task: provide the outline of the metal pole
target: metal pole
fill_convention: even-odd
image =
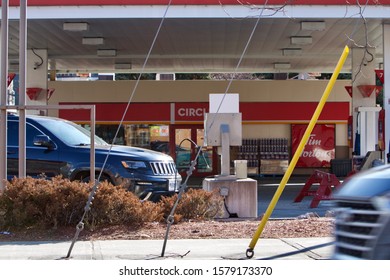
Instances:
[[[5,186],[5,181],[7,178],[7,111],[6,107],[7,103],[7,93],[8,85],[7,81],[8,77],[8,8],[8,0],[2,0],[2,4],[1,9],[2,9],[1,30],[1,76],[0,103],[1,107],[0,120],[0,193],[4,190]]]
[[[90,111],[91,127],[91,131],[90,129],[91,134],[90,153],[90,180],[91,182],[95,182],[95,106],[93,106]]]
[[[20,36],[19,43],[19,75],[20,79],[19,94],[19,161],[18,165],[19,169],[19,178],[26,178],[26,113],[25,104],[26,106],[26,60],[27,38],[27,26],[26,13],[27,0],[20,0],[20,13],[19,32]]]
[[[302,152],[311,133],[317,121],[328,98],[333,87],[340,72],[349,53],[349,49],[346,45],[342,54],[331,78],[316,109],[309,124],[293,157],[286,172],[283,177],[281,182],[264,215],[258,228],[253,237],[247,250],[246,254],[248,258],[252,258],[254,248],[266,224],[288,181]]]
[[[229,176],[230,174],[230,142],[229,133],[230,129],[229,124],[221,124],[220,128],[221,138],[222,153],[221,162],[221,175],[224,176]]]
[[[384,88],[383,95],[383,106],[386,112],[385,117],[385,142],[384,140],[385,148],[385,156],[387,159],[386,163],[390,165],[390,112],[390,83],[389,85],[390,79],[390,48],[389,50],[390,44],[390,24],[383,24],[383,36],[384,68],[384,81],[388,81],[383,84]]]

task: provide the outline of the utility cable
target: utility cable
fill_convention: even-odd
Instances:
[[[174,222],[174,215],[177,207],[181,199],[181,198],[187,187],[187,183],[197,163],[200,154],[202,154],[207,165],[208,166],[206,159],[202,153],[202,147],[199,147],[192,139],[186,138],[179,143],[179,147],[182,147],[181,146],[184,141],[188,141],[192,143],[198,150],[194,159],[190,163],[190,165],[187,171],[187,175],[184,182],[180,186],[176,201],[175,202],[166,220],[167,224],[167,226],[161,253],[161,257],[164,257],[167,243],[171,227]]]
[[[192,160],[188,171],[187,172],[187,176],[184,182],[181,186],[176,200],[172,209],[167,219],[167,227],[161,254],[161,257],[164,257],[167,242],[169,234],[170,228],[174,221],[174,215],[175,211],[184,191],[186,190],[187,186],[187,182],[193,171],[197,162],[197,160],[201,152],[201,148],[199,148],[194,160]],[[242,61],[256,30],[258,26],[263,13],[264,9],[262,9],[258,17],[250,35],[244,49],[236,66],[234,70],[234,75],[240,66]],[[226,95],[229,90],[234,78],[233,74],[228,84],[223,97],[221,100],[219,105],[217,109],[217,114],[220,109],[224,99]],[[205,129],[209,130],[212,129],[215,119],[216,115],[208,127]],[[267,6],[268,0],[267,0],[263,6]],[[196,143],[193,144],[197,146]]]
[[[173,0],[169,0],[163,16],[161,20],[158,28],[148,52],[141,70],[135,85],[129,98],[127,105],[123,114],[117,130],[114,137],[107,154],[103,163],[103,165],[97,179],[94,183],[93,187],[91,191],[86,205],[84,209],[84,212],[80,221],[76,227],[76,232],[69,249],[66,258],[68,259],[71,255],[71,253],[75,243],[77,240],[80,233],[84,228],[84,220],[86,215],[89,211],[100,182],[99,182],[108,159],[111,153],[114,144],[119,133],[121,127],[123,123],[128,110],[137,90],[141,77],[144,72],[152,51],[156,42],[164,22],[167,14]]]
[[[255,32],[259,24],[266,6],[267,6],[268,2],[268,0],[264,3],[264,4],[253,28],[242,53],[230,79],[226,88],[223,96],[220,102],[216,111],[217,114],[220,111],[222,104],[229,90],[234,79],[234,77],[238,70],[241,65],[243,59],[251,42]],[[216,118],[216,114],[210,123],[210,126],[206,128],[206,131],[210,131],[214,124]],[[203,140],[206,141],[206,139]]]
[[[189,168],[187,172],[187,175],[184,182],[181,185],[179,189],[179,194],[178,192],[177,198],[166,221],[167,221],[167,226],[164,240],[161,255],[161,257],[164,257],[165,253],[165,251],[171,227],[174,222],[174,215],[177,207],[181,199],[181,198],[187,187],[187,183],[190,177],[191,176],[197,162],[197,160],[201,152],[201,148],[199,148],[196,155],[194,160],[192,160]]]
[[[33,54],[37,56],[40,60],[40,62],[35,63],[34,70],[38,69],[41,65],[42,67],[42,65],[44,61],[42,57],[36,53],[35,49],[34,48],[30,49],[32,50]]]
[[[367,6],[369,1],[365,0],[365,4],[361,4],[359,0],[356,0],[356,4],[358,7],[359,11],[358,16],[359,14],[359,18],[356,19],[356,23],[353,31],[352,31],[350,36],[346,35],[348,41],[353,43],[352,44],[356,47],[361,49],[365,49],[360,63],[357,67],[356,72],[353,68],[352,71],[352,76],[354,72],[355,73],[356,73],[352,78],[352,83],[353,85],[359,76],[360,75],[358,74],[363,75],[362,71],[363,67],[374,60],[374,56],[369,49],[374,47],[370,45],[368,35],[369,31],[368,30],[367,21],[365,17],[364,16],[364,12]],[[364,45],[359,44],[353,39],[353,35],[360,29],[359,22],[361,19],[363,22],[364,40]]]

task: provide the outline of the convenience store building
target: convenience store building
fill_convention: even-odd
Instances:
[[[239,92],[243,126],[243,139],[257,139],[257,143],[251,143],[250,147],[256,145],[255,149],[240,152],[246,153],[240,157],[237,149],[232,149],[232,159],[247,159],[250,172],[254,174],[281,174],[286,164],[286,158],[277,155],[276,144],[269,143],[270,148],[260,149],[260,139],[287,139],[288,158],[290,158],[293,138],[302,136],[305,126],[309,122],[328,81],[324,80],[318,81],[288,80],[276,81],[235,81],[232,86],[232,92]],[[204,130],[203,125],[205,113],[209,111],[209,93],[221,93],[229,82],[225,81],[142,81],[138,91],[125,117],[117,143],[142,147],[151,148],[158,143],[170,143],[163,147],[173,150],[176,145],[196,152],[192,144],[182,141],[188,137],[202,147]],[[50,100],[55,104],[96,104],[97,132],[109,141],[115,133],[127,104],[127,93],[134,85],[135,81],[116,81],[68,82],[49,82],[50,87],[56,88],[56,92]],[[315,146],[325,148],[329,158],[322,162],[317,161],[318,155],[312,154],[300,162],[301,167],[317,168],[330,167],[330,158],[339,158],[344,159],[349,157],[349,148],[347,136],[347,122],[350,112],[350,97],[345,89],[350,81],[338,80],[329,101],[326,105],[311,139],[312,143],[325,143]],[[82,124],[89,123],[89,111],[60,110],[59,116]],[[207,151],[212,163],[211,168],[198,169],[194,175],[207,176],[218,171],[215,148],[208,147]],[[269,170],[266,165],[271,164],[269,160],[262,164],[260,160],[273,159],[273,165],[280,165],[279,169]],[[87,87],[81,95],[79,91],[82,87]],[[268,153],[260,157],[260,152]],[[111,101],[115,94],[115,102]]]
[[[283,1],[251,1],[245,4],[232,0],[221,1],[207,0],[178,0],[173,2],[163,26],[167,31],[157,38],[156,48],[144,72],[164,73],[231,72],[274,73],[281,76],[285,73],[303,73],[303,79],[266,80],[242,80],[226,81],[195,80],[187,81],[140,81],[123,121],[117,143],[152,148],[159,145],[158,149],[169,152],[183,146],[182,154],[194,153],[194,147],[185,138],[202,146],[204,113],[208,112],[209,94],[217,93],[238,93],[240,97],[240,111],[243,117],[243,136],[246,147],[232,149],[232,159],[248,159],[256,169],[255,174],[272,173],[272,169],[264,170],[260,160],[286,161],[283,147],[287,145],[288,159],[292,156],[295,144],[309,120],[327,84],[327,80],[307,80],[307,72],[332,72],[343,47],[346,43],[353,49],[343,72],[352,73],[352,80],[338,80],[311,139],[313,150],[305,151],[295,173],[310,173],[315,168],[330,168],[331,159],[351,159],[360,116],[364,114],[356,109],[360,107],[375,108],[369,119],[374,116],[376,125],[379,117],[375,98],[376,70],[381,70],[386,76],[387,52],[386,44],[390,36],[388,17],[389,1],[368,1],[363,13],[361,5],[342,1],[301,0],[290,3]],[[29,2],[30,27],[27,55],[27,82],[28,104],[96,104],[97,131],[109,141],[121,121],[130,96],[136,85],[136,81],[60,81],[54,77],[59,73],[68,73],[115,72],[139,73],[154,35],[167,7],[165,1],[158,0],[140,1],[135,0],[119,1],[86,0],[78,1],[30,1]],[[385,135],[390,129],[384,129],[384,121],[381,126],[369,124],[365,135],[369,135],[369,150],[379,147],[386,154]],[[33,113],[64,117],[84,125],[89,125],[89,112],[64,110]],[[198,169],[195,175],[204,176],[218,173],[216,148],[208,147],[207,152],[211,165]],[[258,17],[260,24],[240,67],[236,67]],[[86,23],[89,30],[73,31],[65,30],[65,23],[77,23],[80,29]],[[18,18],[17,1],[10,1],[11,18]],[[368,94],[362,96],[359,86],[372,89]],[[384,101],[389,91],[383,82]],[[83,44],[88,39],[95,39],[93,44]],[[15,64],[10,60],[10,73]],[[113,66],[128,67],[119,70]],[[365,20],[373,24],[364,26]],[[11,51],[17,48],[11,44]]]

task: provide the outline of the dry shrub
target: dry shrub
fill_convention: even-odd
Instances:
[[[162,220],[162,213],[160,205],[152,202],[142,202],[137,196],[120,186],[113,186],[112,184],[105,182],[100,183],[87,218],[87,222],[92,228],[103,225],[118,225],[120,224],[125,225],[140,226],[147,222],[158,221]]]
[[[80,217],[84,207],[83,204],[88,196],[88,185],[82,183],[74,182],[58,177],[48,180],[44,178],[36,179],[29,177],[24,179],[14,178],[11,182],[7,182],[6,188],[0,198],[0,208],[3,215],[2,221],[4,225],[14,227],[27,227],[32,226],[49,227],[66,226],[64,225],[74,224],[78,217]]]
[[[0,227],[15,228],[27,228],[31,227],[54,228],[78,224],[83,216],[88,199],[91,194],[92,186],[89,184],[56,177],[49,180],[45,178],[35,179],[29,177],[24,179],[16,178],[7,183],[5,190],[0,196]],[[102,182],[98,186],[90,208],[83,222],[92,229],[99,227],[113,225],[123,225],[140,226],[148,222],[162,222],[170,213],[178,195],[170,197],[163,197],[160,202],[141,201],[137,196],[120,186],[114,186],[106,182]],[[218,194],[197,189],[189,189],[182,197],[177,207],[175,216],[176,222],[191,219],[201,220],[213,218],[223,210],[223,200]]]
[[[223,209],[223,199],[217,191],[211,192],[206,191],[201,189],[190,189],[183,194],[177,206],[174,217],[174,222],[179,222],[185,220],[191,220],[189,219],[200,220],[211,219],[218,215],[222,213]],[[163,197],[161,202],[165,218],[169,215],[174,204],[177,199],[177,195],[170,197]]]

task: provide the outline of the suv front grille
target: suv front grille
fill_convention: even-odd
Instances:
[[[368,259],[370,258],[372,252],[373,244],[376,241],[380,231],[381,223],[381,213],[377,211],[370,201],[351,201],[341,200],[337,202],[337,213],[335,223],[335,239],[336,237],[335,253],[338,254],[346,255],[357,258]]]
[[[172,162],[151,162],[150,164],[153,171],[154,175],[175,175],[176,173],[176,167],[174,163]]]

